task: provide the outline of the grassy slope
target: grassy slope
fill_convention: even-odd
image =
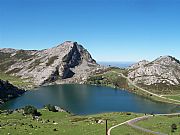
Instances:
[[[153,135],[149,133],[149,134],[145,132],[143,132],[139,130],[137,130],[127,125],[123,125],[121,126],[116,128],[111,131],[111,135],[122,135],[120,134],[125,135]]]
[[[24,50],[18,50],[14,56],[12,57],[11,58],[11,53],[6,53],[0,52],[0,79],[7,81],[5,80],[7,80],[12,84],[18,87],[23,88],[27,88],[32,87],[33,83],[30,82],[26,79],[21,79],[21,78],[17,76],[14,76],[11,74],[19,72],[22,69],[20,68],[16,68],[12,70],[7,72],[8,73],[5,73],[8,69],[13,64],[20,60],[26,61],[31,60],[35,57],[34,56],[29,54],[28,51]]]
[[[0,79],[6,81],[7,80],[12,84],[15,86],[22,88],[26,88],[33,85],[33,83],[27,81],[20,78],[21,77],[14,76],[0,72]]]
[[[126,115],[130,113],[109,113],[93,115],[85,116],[74,116],[64,112],[50,112],[46,110],[38,110],[41,112],[42,116],[40,116],[41,121],[33,120],[31,115],[23,116],[22,113],[15,113],[7,115],[5,114],[0,114],[0,134],[2,135],[6,135],[9,133],[15,135],[22,135],[29,134],[42,135],[47,134],[60,135],[58,134],[65,135],[81,135],[79,134],[86,135],[101,135],[105,134],[105,123],[99,124],[94,121],[97,120],[103,120],[107,119],[108,121],[108,129],[112,126],[128,120],[137,117],[144,115],[142,114],[136,114],[132,113],[131,115]],[[139,121],[141,122],[136,123],[137,125],[151,130],[174,135],[179,135],[180,131],[180,116],[154,116],[156,117],[152,117],[147,120]],[[111,131],[111,135],[120,135],[118,134],[127,135],[151,135],[135,129],[127,125],[123,125],[116,128]],[[171,131],[171,125],[175,123],[177,125],[177,129],[173,134]],[[54,131],[55,128],[58,131]],[[46,121],[49,120],[49,122]]]
[[[171,99],[179,100],[180,102],[180,95],[174,96],[176,95],[171,95],[173,96],[164,96]]]
[[[179,94],[180,90],[180,85],[175,85],[177,86],[172,85],[168,85],[164,84],[161,83],[161,84],[152,85],[148,86],[147,85],[139,84],[137,85],[140,86],[142,88],[146,89],[151,92],[161,95],[161,94],[164,95],[173,94],[171,95],[178,94]]]
[[[1,124],[0,133],[2,135],[6,135],[9,133],[15,135],[33,134],[40,135],[48,134],[61,135],[73,135],[71,134],[78,135],[101,135],[105,134],[105,123],[101,124],[96,124],[95,119],[99,120],[103,120],[108,119],[108,127],[112,127],[111,126],[142,115],[143,114],[134,114],[128,115],[125,113],[115,113],[101,114],[86,116],[73,116],[69,114],[62,112],[50,112],[46,110],[40,110],[42,116],[40,116],[42,120],[42,121],[32,120],[32,116],[24,116],[20,113],[15,113],[7,115],[5,114],[1,114],[0,117],[0,126]],[[122,134],[127,133],[129,132],[127,131],[122,131]],[[46,120],[50,120],[50,122],[44,122],[44,121],[48,121]],[[55,123],[59,123],[57,124],[53,124],[53,120]],[[54,131],[55,128],[58,131]],[[31,126],[32,123],[33,129]]]
[[[107,71],[96,75],[90,77],[87,81],[88,84],[92,84],[103,85],[111,87],[117,87],[124,88],[124,89],[128,88],[128,83],[126,79],[120,76],[119,76],[117,72],[113,72],[118,70],[119,69],[111,69]],[[123,70],[119,70],[118,72],[123,72]]]
[[[129,83],[128,82],[126,78],[124,78],[118,74],[122,74],[121,73],[125,75],[126,77],[127,73],[127,70],[123,69],[116,68],[112,68],[106,71],[106,72],[95,75],[89,78],[87,82],[88,84],[92,84],[103,85],[113,87],[121,88],[126,89],[132,92],[147,98],[152,99],[156,101],[167,102],[172,102],[176,103],[178,102],[170,101],[169,101],[165,99],[154,96],[141,90]],[[176,100],[179,100],[179,98],[176,98]]]
[[[149,129],[154,131],[158,131],[166,134],[175,135],[179,135],[180,133],[180,116],[157,116],[150,118],[150,119],[138,122],[136,125],[141,126],[141,127]],[[172,124],[176,124],[177,125],[177,129],[173,134],[171,131],[171,126]]]
[[[170,135],[179,135],[180,131],[180,116],[154,116],[156,117],[152,117],[147,120],[144,120],[137,123],[135,124],[137,125],[144,128],[154,131],[164,133]],[[129,135],[151,135],[150,133],[148,134],[133,128],[127,125],[123,125],[119,127],[118,127],[114,129],[113,129],[111,134],[114,135],[119,135],[117,134],[121,133]],[[171,126],[172,124],[176,124],[177,125],[177,129],[176,131],[172,133],[171,130]]]

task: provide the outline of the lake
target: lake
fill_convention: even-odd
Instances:
[[[82,115],[90,114],[94,114],[106,112],[128,112],[151,113],[167,113],[180,112],[180,106],[173,105],[152,101],[150,100],[129,92],[124,90],[114,89],[109,87],[95,86],[88,85],[68,84],[61,85],[57,85],[47,86],[36,88],[36,90],[28,91],[20,97],[11,100],[7,102],[0,107],[0,109],[14,109],[23,107],[27,105],[32,105],[42,109],[43,105],[50,104],[59,106],[75,114]]]

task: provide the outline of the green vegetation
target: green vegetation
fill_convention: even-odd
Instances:
[[[52,56],[54,57],[50,57],[48,60],[48,64],[47,62],[46,66],[49,66],[53,64],[56,59],[58,59],[58,56]]]
[[[108,86],[115,88],[125,89],[129,91],[142,96],[146,98],[154,100],[154,101],[165,102],[171,103],[180,104],[180,103],[176,101],[168,100],[168,98],[164,98],[159,96],[159,97],[144,91],[145,90],[146,90],[153,93],[160,94],[166,94],[168,93],[166,89],[166,92],[164,91],[157,93],[157,91],[162,91],[160,90],[154,89],[154,90],[149,90],[151,89],[146,87],[139,84],[138,86],[140,87],[138,87],[130,82],[127,78],[127,72],[129,72],[125,69],[118,68],[112,67],[111,67],[106,70],[98,73],[89,77],[86,83],[89,84],[97,85]],[[179,90],[179,86],[175,86],[172,88],[177,88],[172,92],[172,90],[169,90],[170,89],[168,86],[168,92],[169,91],[172,93],[175,93],[176,90],[177,94]],[[180,98],[176,96],[174,97],[173,97],[170,99],[176,98],[176,100]],[[152,88],[153,89],[153,86]]]
[[[29,106],[25,106],[24,110],[24,114],[29,115],[35,116],[39,116],[40,114],[34,106],[33,106],[27,105]]]
[[[11,70],[5,73],[10,74],[17,73],[23,69],[20,68],[15,68]]]
[[[180,95],[173,95],[171,96],[163,96],[165,97],[176,100],[179,100],[180,102]]]
[[[3,72],[1,71],[6,71],[8,68],[9,67],[15,63],[17,62],[14,60],[4,60],[4,61],[0,63],[0,71]]]
[[[136,125],[137,125],[144,128],[149,129],[153,131],[155,131],[167,134],[175,135],[179,135],[180,131],[180,115],[176,115],[178,116],[156,116],[149,118],[149,119],[137,122]]]
[[[119,88],[128,89],[128,84],[127,79],[121,76],[116,72],[115,71],[119,70],[115,68],[111,69],[113,70],[109,70],[105,72],[92,76],[89,79],[88,77],[87,84],[92,84],[101,85],[108,86],[116,88]],[[119,69],[121,70],[119,72],[125,71],[123,69]]]
[[[5,73],[5,71],[7,71],[9,67],[15,63],[20,59],[25,60],[27,60],[33,57],[33,56],[27,53],[28,52],[24,50],[20,50],[18,51],[17,51],[15,55],[13,56],[15,57],[11,57],[11,53],[8,53],[0,52],[0,79],[7,81],[5,80],[7,80],[12,84],[18,87],[23,88],[28,88],[32,86],[34,84],[31,82],[29,82],[29,79],[21,79],[20,77],[12,75],[13,74],[18,72],[23,69],[19,68],[15,68]]]
[[[6,71],[9,67],[15,63],[17,62],[15,61],[21,60],[19,59],[24,60],[33,59],[31,58],[35,57],[29,54],[28,53],[28,52],[24,50],[20,50],[18,51],[17,51],[15,55],[12,57],[11,58],[11,53],[8,53],[0,52],[0,59],[1,57],[0,62],[0,71],[3,72],[1,71]]]
[[[26,87],[31,86],[34,84],[30,82],[25,79],[21,79],[20,77],[11,75],[9,74],[7,74],[0,72],[0,79],[6,81],[7,80],[12,84],[15,86],[22,88],[28,88]]]
[[[131,127],[127,125],[123,125],[121,126],[120,126],[116,128],[111,131],[111,135],[121,135],[119,134],[126,135],[154,135],[152,134],[138,130]]]
[[[105,121],[107,118],[108,122],[108,127],[110,127],[117,124],[133,118],[141,116],[143,114],[136,114],[132,113],[127,115],[126,113],[109,113],[93,115],[85,116],[77,116],[73,115],[63,112],[52,112],[44,109],[42,110],[38,110],[41,114],[42,115],[36,118],[30,115],[26,115],[24,116],[21,111],[17,112],[13,112],[12,114],[1,113],[0,116],[0,132],[2,135],[6,135],[9,133],[14,135],[25,134],[29,134],[42,135],[46,134],[61,135],[72,135],[70,134],[79,135],[101,135],[105,134]],[[124,132],[128,132],[126,131],[122,131],[122,135]]]
[[[161,83],[159,84],[152,85],[148,85],[138,84],[139,87],[140,85],[140,87],[145,89],[149,91],[154,93],[158,94],[162,95],[161,94],[165,95],[163,94],[179,94],[180,89],[180,85],[174,85],[176,86],[172,85],[168,85]]]
[[[171,127],[171,132],[174,132],[178,129],[176,124],[172,124]]]
[[[0,58],[0,63],[5,61],[5,60],[10,58],[11,54],[10,53],[6,53],[0,52],[0,56],[1,60]]]
[[[14,58],[19,59],[25,60],[29,59],[33,57],[32,55],[29,55],[28,51],[24,50],[21,50],[17,51],[14,57]]]
[[[142,116],[144,114],[124,113],[107,113],[94,115],[82,116],[78,116],[74,115],[64,112],[53,112],[46,109],[38,110],[31,106],[27,106],[22,110],[18,110],[13,112],[11,111],[1,111],[0,118],[0,131],[2,135],[13,134],[13,135],[26,134],[33,134],[37,135],[50,134],[57,135],[61,134],[62,135],[78,134],[89,135],[87,134],[94,135],[100,135],[105,134],[105,120],[109,121],[108,122],[108,128],[131,119]],[[175,135],[179,135],[180,131],[180,115],[174,116],[160,116],[154,115],[156,116],[135,123],[135,125],[154,131],[160,132],[162,133]],[[127,125],[123,125],[115,128],[111,131],[111,135],[120,135],[118,134],[127,135],[152,135],[133,128]],[[42,114],[35,117],[33,116],[38,112]]]
[[[55,106],[49,104],[44,106],[44,107],[50,111],[55,112],[57,112],[56,108],[55,107]]]
[[[35,59],[35,61],[29,65],[28,69],[32,69],[32,71],[35,67],[36,69],[36,65],[37,66],[41,63],[41,59]]]
[[[143,91],[135,87],[135,86],[128,82],[128,80],[124,77],[122,75],[126,74],[127,70],[118,68],[108,68],[110,69],[106,71],[99,74],[97,74],[88,78],[87,83],[88,84],[93,84],[98,85],[109,86],[115,88],[125,89],[132,92],[137,94],[140,95],[141,95],[148,98],[152,98],[152,96],[150,94],[146,93]]]

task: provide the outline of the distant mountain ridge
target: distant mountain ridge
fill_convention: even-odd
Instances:
[[[66,81],[67,82],[75,82],[82,83],[89,75],[92,72],[99,68],[99,66],[96,62],[91,56],[89,52],[81,45],[80,46],[77,42],[67,41],[55,47],[47,49],[41,50],[19,50],[8,48],[6,48],[0,49],[0,71],[9,74],[19,76],[24,79],[27,79],[35,84],[39,86],[40,85],[60,80],[60,82]]]

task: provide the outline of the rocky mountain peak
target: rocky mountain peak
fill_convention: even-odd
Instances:
[[[62,43],[55,47],[53,48],[60,48],[58,47],[63,48],[71,48],[76,44],[78,43],[76,42],[70,41],[66,41]]]
[[[180,61],[175,58],[171,56],[162,56],[153,61],[148,63],[143,66],[132,66],[130,71],[129,69],[129,72],[128,77],[134,81],[134,83],[138,84],[151,85],[157,84],[170,85],[179,85],[180,83]],[[137,65],[139,65],[138,63]]]
[[[14,52],[15,51],[3,51],[0,55],[5,59],[1,61],[0,62],[0,70],[6,73],[9,73],[13,75],[21,76],[21,78],[31,79],[35,84],[40,85],[46,83],[52,82],[53,81],[60,80],[64,81],[66,79],[71,78],[70,81],[78,81],[86,79],[86,78],[91,71],[95,70],[98,66],[98,65],[95,60],[91,57],[90,53],[81,45],[80,45],[76,42],[71,41],[67,41],[55,47],[47,49],[41,50],[18,50]]]
[[[136,69],[144,66],[150,62],[146,60],[141,60],[143,61],[139,61],[139,62],[134,64],[127,69]]]
[[[169,65],[171,64],[175,65],[173,64],[180,64],[180,61],[176,59],[176,58],[172,56],[167,55],[165,56],[161,56],[152,62],[155,64]]]

